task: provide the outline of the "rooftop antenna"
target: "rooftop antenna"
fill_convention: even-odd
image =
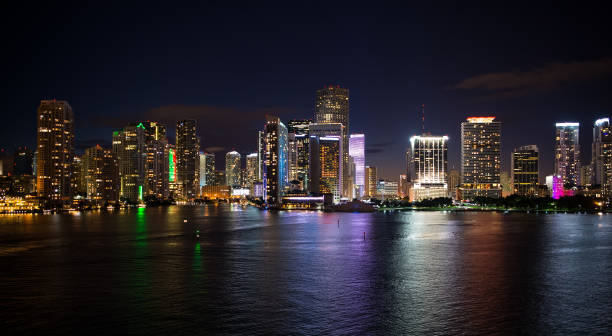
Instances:
[[[422,134],[425,134],[425,104],[421,104],[421,110],[422,128]]]

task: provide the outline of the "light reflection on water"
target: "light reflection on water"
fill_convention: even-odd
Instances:
[[[114,213],[92,212],[75,215],[25,215],[17,222],[0,218],[0,265],[1,272],[0,303],[8,330],[22,333],[43,330],[93,332],[100,330],[131,333],[185,333],[190,332],[268,334],[508,334],[535,333],[582,334],[605,333],[611,327],[612,293],[612,216],[507,214],[488,212],[395,212],[375,213],[271,212],[237,206],[142,208]],[[201,231],[201,240],[194,239],[196,228]]]

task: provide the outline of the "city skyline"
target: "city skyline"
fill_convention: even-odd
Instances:
[[[170,126],[178,119],[197,118],[204,151],[217,152],[220,167],[224,166],[222,154],[234,147],[240,154],[253,152],[252,132],[259,130],[265,113],[277,115],[283,120],[313,117],[315,91],[329,85],[347,87],[351,94],[351,133],[365,133],[368,137],[366,165],[378,165],[380,176],[397,178],[405,163],[391,159],[403,156],[411,135],[421,133],[420,106],[426,104],[425,126],[430,133],[449,135],[449,168],[459,168],[460,132],[453,126],[469,115],[495,115],[505,126],[503,154],[525,144],[538,144],[542,157],[552,156],[554,143],[549,136],[558,120],[574,120],[586,126],[612,111],[612,99],[606,89],[611,86],[612,50],[607,33],[609,24],[601,12],[558,6],[554,16],[547,7],[505,8],[487,5],[472,9],[421,4],[409,9],[400,7],[367,8],[331,6],[325,14],[304,7],[298,10],[280,7],[233,10],[202,4],[179,9],[172,16],[156,3],[142,8],[134,4],[67,7],[47,4],[34,11],[18,6],[4,23],[8,32],[19,26],[26,28],[5,41],[12,51],[8,75],[18,80],[2,92],[6,110],[12,112],[13,125],[0,124],[0,143],[4,147],[34,146],[33,111],[42,99],[67,99],[77,114],[75,149],[80,152],[98,143],[106,148],[110,141],[106,135],[134,120],[154,120]],[[43,26],[45,13],[57,11],[73,16],[69,25]],[[580,143],[590,143],[590,130],[581,132]],[[509,171],[509,154],[502,156],[502,170]],[[590,158],[590,147],[584,147],[581,156],[583,162]],[[231,139],[225,130],[231,128],[240,131]],[[552,163],[543,162],[542,171],[552,171]],[[328,31],[338,31],[344,38],[337,40]],[[114,25],[108,25],[108,14],[113,16]],[[521,22],[521,30],[514,29],[514,22]],[[145,18],[158,17],[154,24]]]

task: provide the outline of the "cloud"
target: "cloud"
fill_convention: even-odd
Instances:
[[[99,145],[105,148],[110,148],[112,142],[106,139],[87,139],[83,140],[81,139],[77,139],[74,143],[74,149],[82,151],[88,148],[95,147],[93,146]]]
[[[481,93],[484,100],[499,99],[510,99],[540,92],[553,91],[568,85],[580,83],[603,78],[612,75],[612,58],[600,59],[602,60],[563,63],[559,62],[553,63],[526,71],[518,71],[498,73],[489,73],[468,78],[449,88],[456,90],[475,90]]]
[[[368,154],[378,154],[384,152],[388,146],[392,145],[394,143],[389,141],[390,142],[381,142],[369,144],[366,145],[365,153]]]

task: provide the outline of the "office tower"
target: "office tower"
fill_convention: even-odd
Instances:
[[[213,153],[204,153],[205,159],[205,169],[204,171],[206,176],[205,179],[206,185],[218,185],[220,184],[216,181],[215,174],[215,154]]]
[[[494,121],[495,117],[469,117],[466,121],[461,123],[461,137],[462,141],[461,152],[461,166],[462,184],[459,190],[462,199],[472,199],[477,196],[494,197],[501,197],[500,172],[501,174],[501,123]]]
[[[70,186],[73,196],[86,196],[85,172],[83,166],[82,157],[74,154],[73,158],[73,162],[71,166],[71,173]]]
[[[365,188],[365,138],[364,134],[351,134],[349,140],[349,156],[353,158],[354,165],[355,169],[354,178],[353,184],[356,191],[355,197],[360,198],[364,196]]]
[[[170,168],[169,149],[168,143],[164,134],[164,138],[151,139],[146,141],[145,150],[145,184],[144,195],[161,199],[169,198],[170,189],[169,172]]]
[[[148,142],[154,140],[167,140],[166,133],[166,126],[154,121],[144,121],[142,122],[135,122],[130,124],[130,126],[142,126],[144,129],[145,137],[145,141]]]
[[[288,125],[289,153],[289,180],[299,180],[303,191],[308,189],[309,154],[309,125],[313,122],[309,119],[300,119],[298,120],[289,120]]]
[[[193,199],[199,196],[199,138],[197,134],[196,120],[182,120],[176,122],[176,143],[177,165],[177,180],[182,188],[182,197],[185,199]]]
[[[199,170],[200,168],[199,174],[200,180],[199,185],[200,183],[200,189],[205,186],[206,186],[206,153],[200,151],[199,156]]]
[[[264,130],[265,136],[265,150],[264,167],[265,167],[263,179],[264,187],[264,201],[270,206],[276,207],[280,205],[281,201],[281,197],[285,188],[288,184],[288,132],[286,126],[282,123],[278,117],[266,116],[266,122]]]
[[[603,197],[608,198],[612,197],[612,136],[609,118],[603,118],[597,120],[594,125],[593,132],[592,155],[591,165],[592,167],[592,175],[593,184],[601,187]]]
[[[13,171],[14,163],[13,161],[14,157],[7,152],[3,147],[1,150],[0,148],[0,176],[8,176],[13,175]]]
[[[258,181],[263,181],[264,164],[265,156],[265,132],[263,131],[258,131],[257,147],[258,159]]]
[[[366,166],[365,169],[365,177],[366,181],[365,188],[365,197],[368,197],[373,198],[377,197],[376,193],[378,178],[377,172],[377,168],[374,166]]]
[[[379,197],[383,200],[389,199],[393,199],[398,197],[398,194],[399,186],[397,181],[395,181],[379,180],[377,184],[377,193]]]
[[[241,166],[241,156],[237,151],[232,151],[227,153],[225,159],[226,159],[225,166],[225,176],[226,180],[225,184],[232,187],[239,187],[241,184],[240,178]]]
[[[73,160],[74,118],[72,109],[67,101],[46,100],[42,100],[38,109],[37,126],[37,192],[39,197],[49,198],[52,202],[56,203],[63,200],[69,200],[72,195],[70,188],[71,172]]]
[[[20,147],[14,152],[13,163],[14,165],[13,174],[18,176],[27,175],[33,175],[33,169],[32,171],[33,163],[33,153],[29,148],[25,147]]]
[[[588,164],[586,165],[581,165],[580,170],[580,184],[581,186],[590,187],[592,186],[594,177],[593,176],[593,166],[592,164]]]
[[[343,160],[342,165],[344,169],[348,168],[349,129],[349,90],[344,88],[329,86],[322,89],[317,90],[315,101],[315,123],[339,123],[343,125],[343,132],[342,137],[343,141],[342,148],[345,150],[342,156]],[[348,193],[347,187],[345,182],[343,182],[343,194],[345,197]],[[348,172],[344,171],[342,175],[346,176]]]
[[[513,193],[511,176],[512,175],[505,171],[500,172],[500,183],[501,187],[502,197],[506,197],[511,195]]]
[[[225,185],[226,180],[225,175],[225,171],[223,170],[215,170],[214,173],[215,177],[214,177],[216,185]]]
[[[176,154],[176,150],[174,145],[168,144],[168,179],[169,183],[173,184],[176,183],[177,179],[177,175],[176,166],[177,162]]]
[[[145,136],[145,129],[143,125],[136,126],[130,125],[120,130],[113,133],[112,151],[118,161],[119,171],[119,180],[120,198],[128,202],[135,203],[142,200],[145,186],[145,161],[146,157]]]
[[[343,145],[342,136],[322,136],[310,135],[310,191],[314,193],[328,194],[332,194],[334,203],[338,203],[342,195],[343,180],[342,153],[343,153],[342,146]]]
[[[85,186],[85,193],[87,198],[97,203],[112,202],[116,202],[119,197],[119,179],[118,162],[111,149],[104,149],[98,145],[97,146],[86,149],[81,162],[82,166],[83,178]]]
[[[258,163],[259,157],[258,153],[251,153],[246,156],[246,186],[251,187],[254,183],[258,181],[257,172],[258,174]]]
[[[568,189],[575,188],[578,184],[579,180],[580,162],[579,131],[579,123],[575,122],[564,122],[556,124],[555,155],[554,170],[554,175],[560,175],[564,188]]]
[[[409,170],[407,175],[412,185],[410,189],[410,201],[419,201],[430,198],[448,197],[447,174],[448,155],[447,146],[448,136],[442,136],[420,135],[422,136],[413,136],[410,138],[409,163]]]
[[[539,151],[537,145],[530,145],[515,148],[511,156],[511,178],[513,193],[518,195],[527,196],[534,196],[538,195],[539,179]]]
[[[460,185],[460,174],[459,170],[455,169],[451,169],[449,172],[447,186],[448,184],[449,196],[447,197],[456,198],[457,189]]]

